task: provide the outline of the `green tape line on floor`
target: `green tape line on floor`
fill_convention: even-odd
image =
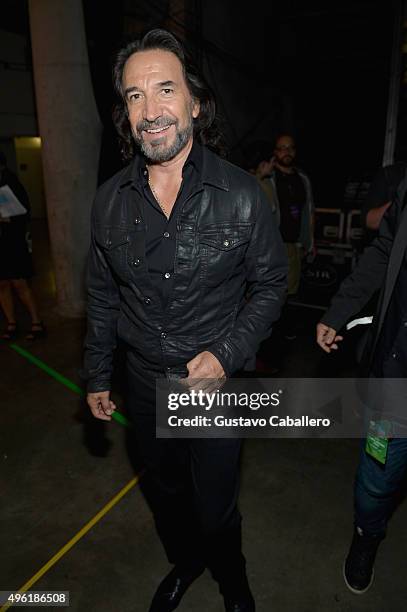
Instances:
[[[85,391],[80,387],[53,369],[26,350],[11,342],[10,347],[29,361],[44,371],[53,378],[74,392],[83,397],[86,395]],[[116,410],[112,415],[112,418],[124,426],[130,426],[128,419],[122,414]]]

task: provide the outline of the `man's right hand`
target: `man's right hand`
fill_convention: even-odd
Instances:
[[[110,400],[110,391],[100,391],[102,392],[90,393],[87,394],[87,402],[89,406],[94,417],[103,420],[110,421],[112,413],[116,410],[116,406],[113,401]]]
[[[333,350],[337,350],[338,346],[337,342],[342,341],[344,336],[338,336],[337,331],[333,328],[326,325],[322,323],[317,323],[317,337],[316,339],[318,344],[325,352],[329,353]]]

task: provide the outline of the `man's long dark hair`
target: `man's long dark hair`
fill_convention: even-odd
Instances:
[[[194,137],[197,141],[220,154],[224,154],[223,138],[219,127],[219,123],[216,113],[216,103],[211,90],[196,68],[184,47],[172,33],[162,29],[154,29],[145,34],[142,38],[128,42],[117,54],[113,69],[113,83],[118,99],[113,110],[113,122],[118,133],[121,153],[123,160],[128,161],[133,158],[137,150],[137,146],[134,141],[131,126],[128,118],[126,102],[122,85],[124,66],[129,57],[138,51],[155,50],[161,50],[174,53],[181,63],[188,88],[192,98],[200,103],[200,109],[199,116],[193,120],[194,128]]]

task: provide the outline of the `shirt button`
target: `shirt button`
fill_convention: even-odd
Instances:
[[[405,327],[407,327],[407,321],[405,321],[404,324]]]
[[[145,177],[146,175],[147,177],[148,171],[147,173],[147,169],[144,169],[143,173]]]
[[[163,332],[160,334],[162,339],[165,339],[167,334],[164,332]]]
[[[147,297],[145,297],[144,300],[145,304],[149,305],[151,303],[151,299]]]
[[[397,358],[397,354],[395,353],[393,353],[392,356],[393,359],[396,359]]]
[[[164,275],[165,278],[168,279],[171,277],[171,273],[170,272],[166,272]]]
[[[141,222],[141,218],[140,217],[136,217],[134,221],[135,224],[139,224]]]
[[[133,263],[134,266],[136,266],[140,265],[141,261],[140,259],[136,259]]]
[[[230,243],[229,240],[225,239],[227,240],[224,240],[223,245],[224,243],[224,246],[228,247]]]
[[[163,235],[165,238],[169,238],[170,236],[169,232],[167,231],[166,232],[165,231]]]

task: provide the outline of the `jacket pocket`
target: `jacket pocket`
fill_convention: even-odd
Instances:
[[[95,239],[97,244],[104,254],[106,260],[113,272],[119,279],[128,280],[129,274],[129,267],[127,263],[127,253],[130,240],[130,235],[129,230],[121,228],[97,227],[95,230]]]
[[[199,231],[199,246],[201,270],[201,280],[204,285],[209,286],[218,286],[230,278],[232,274],[238,274],[240,270],[243,273],[244,260],[247,247],[250,239],[251,224],[215,224],[203,227]]]

